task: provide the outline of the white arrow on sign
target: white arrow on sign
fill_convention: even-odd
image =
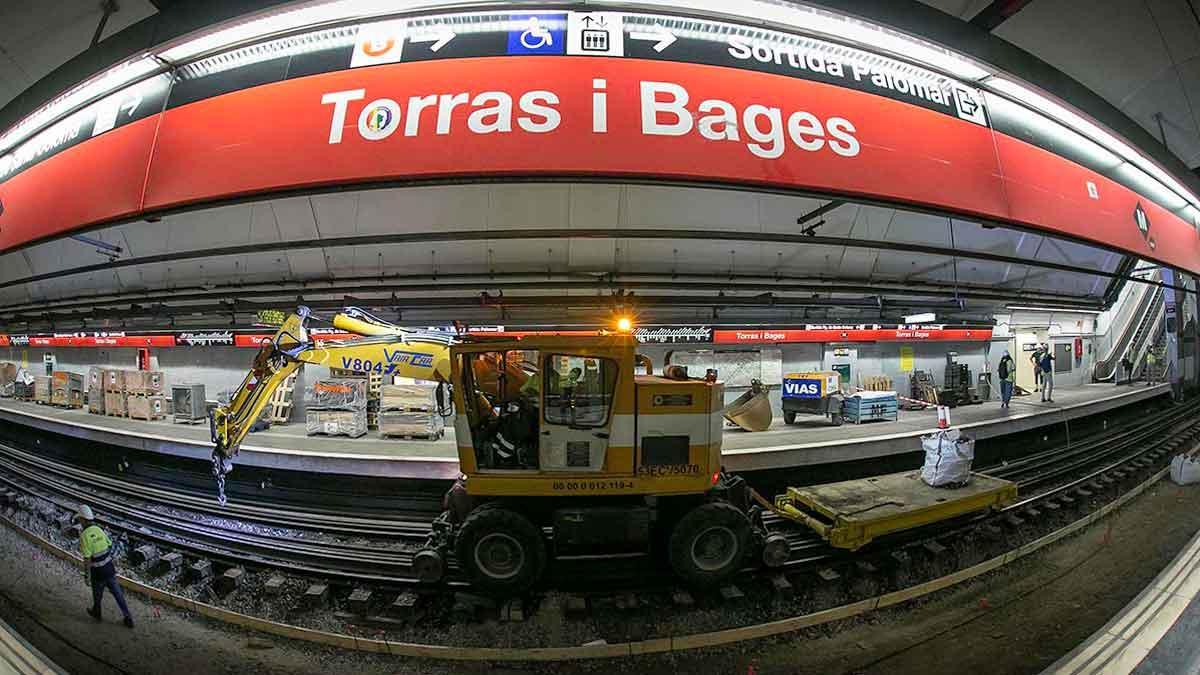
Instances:
[[[660,25],[654,24],[654,31],[645,32],[641,31],[634,31],[630,33],[630,38],[635,40],[646,41],[654,41],[658,43],[653,46],[654,51],[661,53],[663,51],[677,40],[673,33]]]
[[[126,111],[127,115],[131,117],[144,98],[140,95],[136,95],[135,97],[126,101],[121,104],[120,109]]]
[[[436,52],[456,37],[456,33],[448,29],[442,28],[440,31],[415,37],[410,37],[410,42],[417,43],[433,43],[430,47],[431,51]]]

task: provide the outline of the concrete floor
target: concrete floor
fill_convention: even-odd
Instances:
[[[921,411],[900,411],[899,421],[831,426],[824,417],[801,416],[790,427],[778,416],[769,430],[755,434],[728,428],[724,435],[724,463],[729,470],[738,471],[830,463],[919,451],[919,436],[936,429],[936,413],[932,408]],[[374,431],[360,438],[306,436],[302,423],[292,423],[249,435],[241,448],[240,461],[258,466],[327,472],[419,478],[452,478],[458,474],[453,427],[447,425],[445,438],[436,442],[400,439],[380,439]],[[211,451],[208,426],[174,424],[168,421],[149,422],[88,414],[85,410],[69,410],[6,399],[0,401],[0,417],[42,428],[147,450],[206,459]],[[998,400],[952,410],[952,424],[982,439],[1084,416],[1169,392],[1168,386],[1090,384],[1056,391],[1056,403],[1041,403],[1035,395],[1014,398],[1010,409],[1001,409]]]

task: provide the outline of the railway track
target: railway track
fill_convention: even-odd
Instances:
[[[428,521],[389,519],[324,509],[307,512],[250,503],[217,507],[210,498],[134,483],[80,469],[1,443],[0,493],[20,494],[29,502],[54,510],[51,522],[73,512],[76,503],[91,503],[107,527],[126,534],[129,539],[238,567],[270,570],[347,585],[394,589],[411,587],[417,583],[410,571],[413,551],[429,532]],[[1160,464],[1172,439],[1193,438],[1200,429],[1200,404],[1172,407],[1143,420],[1064,447],[1034,453],[1011,462],[978,470],[1017,482],[1023,498],[999,514],[976,514],[884,538],[856,554],[832,548],[812,532],[794,527],[768,514],[766,524],[788,537],[791,556],[782,571],[836,567],[860,558],[879,559],[894,550],[976,528],[989,521],[1009,524],[1025,520],[1043,504],[1052,510],[1088,498],[1108,487],[1099,482],[1120,472],[1131,474]],[[642,590],[669,588],[677,582],[657,571],[642,575],[633,585]],[[747,567],[745,579],[763,571]],[[451,574],[452,587],[465,586]]]

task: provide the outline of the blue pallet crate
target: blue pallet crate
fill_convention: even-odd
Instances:
[[[855,396],[848,397],[843,404],[843,417],[848,421],[855,423],[874,421],[898,421],[898,399],[894,393],[882,395],[872,393],[866,398]]]

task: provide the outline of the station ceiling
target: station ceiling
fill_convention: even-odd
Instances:
[[[1193,169],[1200,167],[1200,11],[1195,0],[1033,0],[1026,2],[993,2],[989,0],[922,0],[920,1],[968,22],[992,5],[1006,4],[1021,7],[992,30],[993,34],[1027,51],[1086,86],[1133,119],[1157,140],[1165,135],[1167,148]]]
[[[4,105],[46,75],[89,47],[104,13],[101,0],[58,0],[46,2],[24,0],[0,3],[0,86],[0,106]],[[117,0],[117,11],[112,13],[106,22],[101,38],[107,38],[156,13],[158,8],[148,0]]]
[[[401,314],[401,319],[489,321],[591,319],[624,304],[657,321],[894,319],[911,310],[936,309],[944,318],[983,319],[1010,303],[1100,307],[1123,258],[1120,254],[1061,239],[896,208],[793,195],[686,186],[608,183],[540,182],[386,188],[283,198],[204,209],[106,228],[86,235],[108,246],[61,238],[0,256],[0,323],[14,331],[171,317],[183,324],[244,315],[266,306],[359,304]]]

